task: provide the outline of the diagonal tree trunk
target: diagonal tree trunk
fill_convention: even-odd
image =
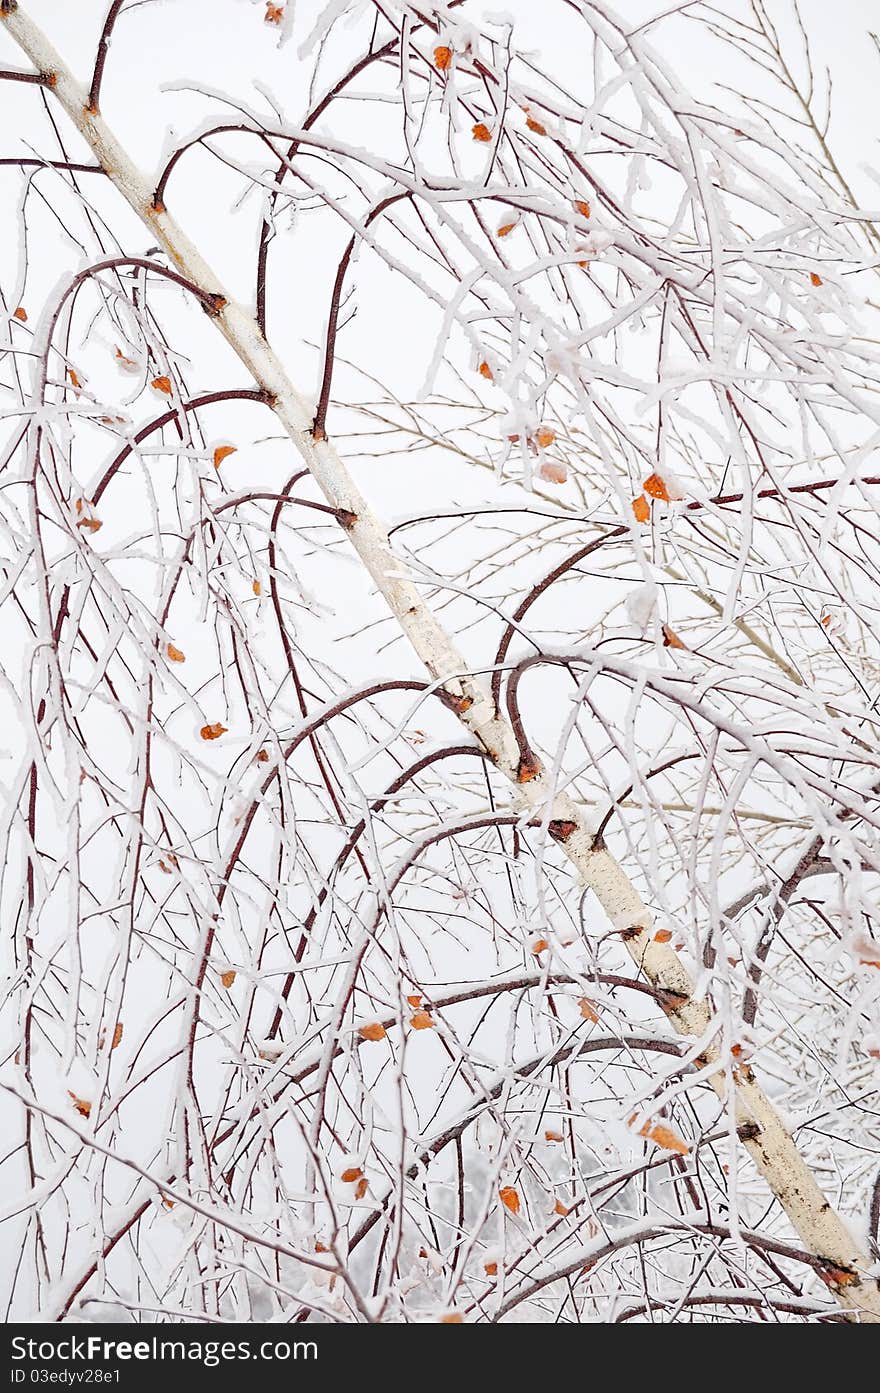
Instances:
[[[525,761],[513,727],[498,714],[486,686],[467,672],[467,664],[414,585],[401,574],[403,564],[392,552],[387,533],[355,486],[331,441],[312,431],[312,412],[264,337],[252,313],[225,294],[222,284],[137,168],[46,37],[14,0],[0,0],[0,15],[10,35],[22,49],[90,147],[105,172],[193,288],[236,355],[251,374],[336,513],[355,551],[430,675],[446,694],[450,707],[516,789],[515,804],[525,813],[539,813],[624,940],[635,965],[666,999],[666,1014],[680,1035],[705,1042],[698,1060],[722,1101],[731,1097],[739,1138],[808,1249],[820,1260],[825,1280],[843,1307],[862,1320],[880,1323],[880,1285],[870,1273],[871,1259],[827,1200],[779,1116],[746,1064],[728,1073],[713,1046],[714,1024],[707,1002],[695,999],[693,981],[678,955],[668,944],[658,943],[650,932],[652,916],[630,878],[605,847],[597,844],[583,807],[556,789],[548,772],[531,753]]]

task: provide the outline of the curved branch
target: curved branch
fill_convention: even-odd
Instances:
[[[517,631],[517,626],[534,603],[559,579],[589,555],[609,541],[630,534],[627,526],[618,526],[596,538],[562,561],[531,589],[520,602],[505,630],[499,643],[493,662],[493,671],[491,681],[492,696],[497,710],[499,706],[502,676],[501,666],[505,661],[510,644]]]
[[[326,418],[330,397],[340,305],[345,277],[358,239],[352,235],[341,260],[335,276],[328,319],[321,385],[312,430],[313,439],[320,441],[326,437]],[[364,228],[368,227],[389,207],[402,200],[411,197],[408,192],[389,195],[373,208],[364,221]]]
[[[88,109],[93,114],[99,111],[100,88],[102,83],[107,54],[114,25],[125,0],[112,0],[102,31],[98,44],[94,69],[88,97]]]
[[[179,413],[189,414],[207,406],[232,400],[243,400],[268,405],[264,392],[252,389],[225,389],[202,394],[181,402],[179,408],[170,408],[143,427],[122,448],[107,467],[92,492],[92,501],[96,506],[109,484],[124,462],[142,442],[166,425],[179,420]]]
[[[671,1232],[692,1232],[722,1239],[735,1237],[727,1226],[720,1225],[699,1215],[685,1217],[683,1221],[669,1220],[661,1224],[643,1223],[635,1225],[610,1239],[600,1239],[582,1250],[576,1258],[533,1279],[518,1291],[510,1295],[500,1306],[494,1318],[498,1320],[549,1285],[562,1279],[589,1275],[605,1258],[626,1247],[664,1237]],[[823,1272],[823,1265],[817,1257],[809,1252],[767,1237],[755,1231],[740,1229],[737,1237],[756,1248],[803,1264],[818,1273]]]

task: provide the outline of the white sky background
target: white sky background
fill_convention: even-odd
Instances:
[[[122,14],[109,52],[102,94],[102,113],[144,169],[157,169],[169,147],[225,110],[219,100],[178,90],[183,82],[229,96],[264,112],[268,93],[294,127],[310,105],[307,85],[314,61],[297,53],[322,6],[298,0],[294,36],[280,46],[278,31],[263,23],[264,4],[238,0],[145,0]],[[828,63],[835,86],[829,144],[865,208],[880,207],[880,188],[869,172],[877,160],[875,105],[880,56],[868,37],[874,7],[861,0],[803,0],[802,9],[818,65]],[[292,240],[286,227],[270,258],[268,330],[294,381],[307,395],[313,392],[335,264],[348,236],[330,212],[303,212]],[[420,393],[440,318],[408,284],[367,252],[349,282],[356,286],[357,315],[340,335],[339,354],[364,367],[402,401]],[[418,674],[418,664],[388,622],[356,632],[380,616],[358,568],[335,549],[332,559],[312,555],[304,563],[305,604],[299,620],[309,644],[322,634],[327,661],[339,669],[341,687],[383,673]],[[253,192],[237,207],[243,180],[201,150],[186,155],[168,190],[168,205],[230,288],[248,304],[252,297],[257,230],[262,204]],[[414,455],[354,459],[354,473],[379,515],[390,521],[461,505],[489,508],[523,497],[519,485],[437,448]],[[7,310],[26,305],[35,329],[50,291],[80,266],[80,253],[52,218],[52,180],[42,175],[48,206],[37,197],[28,202],[31,248],[25,265],[19,223],[20,172],[0,167],[0,285]],[[693,94],[735,109],[735,97],[716,90],[717,81],[736,87],[747,79],[719,44],[684,16],[669,16],[651,26],[652,41]],[[573,89],[592,88],[592,74],[568,36],[563,6],[524,0],[503,9],[515,18],[518,45],[541,53],[543,65]],[[29,10],[82,80],[88,81],[106,0],[28,0]],[[230,409],[217,441],[236,438],[241,450],[224,468],[228,488],[245,488],[259,464],[260,478],[276,468],[279,481],[295,468],[289,443],[281,440],[247,449],[245,441],[266,431],[268,416]],[[206,319],[192,311],[185,322],[190,391],[250,383]],[[0,82],[0,157],[30,147],[54,155],[44,118],[31,120],[42,103],[36,88]],[[359,100],[334,104],[327,126],[356,146],[398,152],[383,105]],[[96,392],[123,401],[130,384],[115,372],[106,340],[71,343],[69,358]],[[144,493],[133,472],[129,491],[118,483],[95,546],[110,546],[143,524]],[[200,651],[199,616],[192,612],[174,633],[187,652],[187,684],[210,678],[215,649],[208,641]],[[78,456],[83,488],[99,477],[116,448],[95,443],[94,457]],[[669,7],[623,0],[617,10],[635,28]],[[263,168],[257,142],[233,137],[214,147]],[[335,393],[354,402],[373,388],[340,366]],[[97,209],[119,209],[116,195],[85,175],[81,185]],[[796,42],[788,0],[769,0],[768,14]],[[70,158],[88,157],[60,111],[54,115]],[[150,238],[132,216],[124,252],[144,253]],[[0,66],[21,67],[21,56],[0,31]],[[455,367],[470,381],[475,364],[463,340],[451,340],[462,356]],[[185,712],[191,729],[224,713],[205,707]],[[369,75],[352,87],[359,97],[377,90],[379,80]],[[352,56],[363,48],[363,24],[354,21],[351,38]],[[547,568],[524,559],[516,583]],[[250,609],[255,635],[268,619],[256,601]],[[552,708],[534,718],[552,733],[555,717]],[[604,580],[596,608],[619,593]],[[496,5],[468,6],[467,12],[498,14]],[[462,643],[483,655],[486,645],[464,635]],[[170,479],[168,460],[156,464],[157,478]],[[377,639],[395,646],[376,658]],[[541,485],[549,506],[561,495]],[[332,73],[341,68],[338,36]],[[445,554],[441,546],[429,558],[438,565]],[[721,13],[740,13],[722,0]],[[171,305],[169,326],[180,312]]]

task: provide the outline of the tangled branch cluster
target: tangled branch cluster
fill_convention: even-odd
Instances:
[[[654,24],[632,24],[597,0],[554,4],[542,55],[519,37],[529,12],[489,20],[468,4],[216,5],[242,46],[235,89],[214,87],[211,43],[167,9],[115,0],[91,45],[87,114],[142,127],[167,100],[187,118],[149,177],[156,224],[178,207],[276,348],[311,377],[308,434],[318,448],[330,438],[365,490],[393,510],[394,565],[441,621],[513,733],[518,785],[546,778],[584,812],[595,853],[610,850],[654,915],[636,931],[684,961],[711,1013],[706,1035],[683,1039],[670,1024],[681,1001],[626,948],[634,927],[582,884],[564,852],[571,829],[544,802],[524,811],[489,745],[460,728],[466,698],[418,666],[348,542],[357,518],[322,495],[277,426],[275,394],[249,378],[215,333],[227,301],[144,237],[95,138],[91,150],[54,104],[55,71],[3,72],[21,133],[0,160],[19,251],[0,275],[4,792],[2,906],[8,992],[2,1041],[7,1315],[360,1321],[835,1320],[863,1277],[794,1233],[791,1207],[749,1160],[733,1084],[758,1076],[823,1191],[876,1261],[880,1011],[877,578],[880,420],[874,293],[879,233],[836,162],[806,31],[788,5],[687,6]],[[151,73],[149,105],[124,112],[126,63],[163,25],[200,74],[185,90]],[[664,56],[666,32],[687,35],[738,88],[684,83]]]

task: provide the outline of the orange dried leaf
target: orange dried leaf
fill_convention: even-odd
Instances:
[[[599,1016],[593,1003],[586,997],[581,997],[578,1002],[579,1010],[582,1017],[594,1023],[598,1022]]]
[[[480,375],[490,381],[494,380],[494,375],[487,361],[483,360],[479,365],[478,372],[479,370]]]
[[[534,941],[530,947],[530,952],[536,956],[548,949],[549,945],[546,938],[540,937]]]
[[[652,473],[643,483],[644,492],[651,498],[667,502],[671,501],[669,492],[665,480],[657,473]]]
[[[268,752],[265,748],[261,748],[255,755],[255,760],[258,762],[268,762],[270,757]]]
[[[27,322],[28,316],[26,311],[22,306],[18,306],[13,312],[13,317],[23,323]]]
[[[408,995],[406,999],[409,1005],[416,1008],[420,1007],[422,1002],[422,997],[418,994],[413,995]]]
[[[215,722],[204,725],[200,730],[200,735],[203,740],[207,741],[216,740],[226,733],[228,728],[223,725],[219,722]]]
[[[350,1167],[343,1171],[340,1178],[344,1183],[352,1183],[361,1179],[363,1175],[362,1168],[358,1166]]]
[[[570,1211],[568,1207],[564,1205],[561,1201],[557,1200],[554,1205],[554,1213],[562,1217],[566,1217]]]
[[[586,219],[589,219],[591,215],[591,211],[589,202],[582,200],[576,200],[574,206],[576,211]]]
[[[497,1262],[488,1262],[484,1264],[484,1270],[487,1276],[497,1276],[498,1266]]]
[[[115,1026],[111,1043],[111,1050],[117,1048],[121,1041],[123,1036],[123,1024],[120,1020]]]
[[[497,230],[497,236],[500,238],[507,236],[514,230],[517,225],[517,221],[511,221],[500,226]]]
[[[632,500],[632,511],[637,521],[642,524],[647,523],[650,519],[650,504],[644,493]]]
[[[486,143],[491,142],[492,136],[491,131],[485,123],[479,122],[472,127],[472,133],[473,137],[476,141]]]
[[[264,18],[264,22],[268,24],[280,25],[283,19],[285,6],[272,3],[267,3]]]
[[[441,1316],[439,1323],[464,1323],[462,1314],[454,1311]]]
[[[175,1202],[163,1194],[161,1196],[161,1201],[164,1207],[170,1210],[175,1207]]]
[[[832,1264],[828,1264],[819,1268],[819,1275],[825,1284],[833,1289],[847,1287],[854,1285],[860,1281],[858,1273],[853,1270],[836,1266]]]
[[[77,524],[77,528],[85,529],[92,533],[96,533],[103,525],[99,519],[93,518],[82,518]]]
[[[261,582],[257,579],[252,580],[252,591],[254,595],[258,597],[261,595],[262,591]]]
[[[668,647],[687,651],[687,645],[683,642],[672,628],[667,624],[662,624],[662,630],[664,643],[664,647]]]
[[[362,1038],[369,1041],[376,1042],[381,1040],[386,1037],[386,1028],[379,1022],[371,1022],[360,1027],[359,1033]]]
[[[223,445],[215,448],[213,452],[213,464],[216,470],[226,458],[237,451],[237,447],[230,445]]]
[[[441,45],[434,48],[434,65],[438,70],[443,72],[448,71],[451,66],[453,54],[452,50],[449,46]]]
[[[365,1176],[357,1182],[355,1190],[355,1199],[358,1200],[362,1199],[366,1194],[368,1187],[368,1182]]]
[[[429,1012],[423,1009],[418,1009],[413,1014],[410,1020],[410,1024],[414,1030],[422,1030],[431,1028],[436,1024]]]
[[[172,391],[171,379],[167,376],[159,376],[152,380],[151,385],[155,390],[166,395],[170,395]]]
[[[544,460],[538,472],[541,479],[551,483],[561,484],[566,483],[568,476],[567,466],[564,462],[556,460]]]
[[[527,128],[534,133],[542,136],[546,136],[547,132],[544,126],[532,117],[528,116],[526,122]]]
[[[554,441],[556,437],[556,433],[554,429],[546,426],[541,426],[536,433],[536,440],[538,445],[543,449],[548,448]]]
[[[512,1214],[517,1215],[520,1210],[520,1198],[516,1189],[511,1186],[502,1186],[499,1191],[499,1196],[502,1203]]]
[[[674,1129],[663,1123],[647,1121],[638,1131],[638,1135],[652,1142],[661,1148],[680,1155],[689,1154],[690,1148]],[[635,1120],[631,1117],[630,1122]]]
[[[547,1142],[559,1143],[563,1141],[563,1135],[559,1131],[552,1129],[546,1129],[544,1135],[544,1137]]]
[[[68,1094],[71,1099],[76,1110],[81,1116],[89,1118],[92,1106],[91,1101],[79,1097],[69,1089]]]
[[[81,387],[81,381],[74,369],[68,367],[67,373],[73,387],[77,389]]]
[[[815,287],[820,287],[823,283],[822,279],[817,273],[813,272],[810,276],[811,284]]]
[[[224,988],[228,989],[232,987],[236,977],[236,973],[235,970],[230,969],[221,973],[221,982]]]
[[[659,944],[664,944],[670,942],[672,938],[672,932],[667,929],[658,929],[654,935],[654,941]]]
[[[172,643],[169,642],[166,649],[169,660],[176,663],[182,663],[186,661],[185,654]]]

